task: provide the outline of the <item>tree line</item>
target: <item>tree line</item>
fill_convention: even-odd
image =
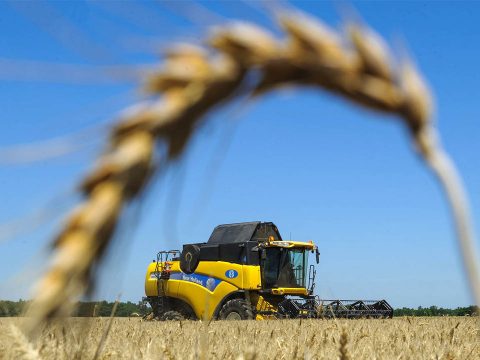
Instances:
[[[478,316],[480,312],[478,307],[472,305],[467,307],[458,307],[454,309],[444,308],[435,306],[412,308],[406,308],[406,307],[394,309],[394,316]],[[104,317],[111,316],[115,302],[100,301],[92,302],[79,302],[74,316],[85,317],[93,317],[97,316]],[[114,315],[118,317],[127,317],[133,314],[144,315],[152,310],[143,302],[134,303],[129,301],[127,302],[119,302]],[[14,301],[4,301],[0,300],[0,317],[11,317],[20,316],[29,302],[24,300]]]
[[[96,317],[94,316],[106,317],[111,315],[115,304],[115,302],[100,301],[90,302],[79,302],[73,315],[73,316],[86,317]],[[127,302],[119,302],[116,308],[114,315],[118,317],[126,317],[137,314],[142,316],[150,311],[143,302],[134,303],[129,301]],[[0,317],[10,317],[21,316],[28,305],[29,301],[22,300],[16,301],[4,301],[0,300]]]
[[[479,308],[473,305],[466,307],[458,307],[454,309],[445,308],[434,306],[424,308],[420,306],[416,309],[403,307],[403,308],[394,309],[394,316],[478,316],[480,313]]]

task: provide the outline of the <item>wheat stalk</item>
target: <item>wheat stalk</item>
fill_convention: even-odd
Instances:
[[[0,357],[6,356],[4,357],[26,360],[40,360],[41,358],[38,350],[33,345],[29,340],[17,326],[11,324],[6,333],[10,341],[9,344],[8,353],[4,354]]]
[[[63,229],[54,243],[53,263],[36,288],[36,297],[28,313],[31,317],[30,330],[34,330],[49,317],[68,314],[70,301],[83,293],[90,285],[92,268],[99,262],[113,235],[122,209],[133,199],[139,196],[153,172],[154,150],[156,143],[164,142],[169,152],[165,162],[174,160],[182,153],[203,116],[227,100],[241,93],[256,96],[284,85],[298,85],[318,87],[337,94],[348,100],[373,109],[398,116],[407,127],[419,153],[431,167],[446,190],[455,215],[459,241],[477,303],[480,304],[480,292],[477,266],[468,216],[468,209],[455,170],[442,150],[431,120],[432,108],[430,94],[421,77],[411,63],[407,62],[398,67],[393,65],[388,52],[379,37],[360,25],[351,25],[345,37],[313,19],[299,13],[280,16],[280,23],[287,36],[280,41],[261,28],[245,23],[233,23],[229,26],[214,28],[208,39],[206,48],[185,45],[173,47],[167,53],[164,68],[148,77],[146,90],[157,99],[128,111],[112,129],[109,147],[81,185],[86,199],[68,218]],[[256,83],[251,84],[251,74],[257,75]]]
[[[348,353],[347,347],[348,341],[348,337],[347,332],[343,329],[340,337],[339,344],[339,359],[342,360],[350,360],[350,357]]]

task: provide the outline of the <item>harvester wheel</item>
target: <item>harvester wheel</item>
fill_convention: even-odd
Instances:
[[[185,320],[184,316],[179,312],[177,311],[168,311],[164,313],[160,318],[161,321],[178,321]]]
[[[245,299],[234,299],[226,302],[222,308],[219,314],[219,318],[223,320],[248,320],[254,318],[252,309]]]

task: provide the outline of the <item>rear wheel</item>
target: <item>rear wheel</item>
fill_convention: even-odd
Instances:
[[[253,313],[251,307],[246,300],[242,299],[234,299],[226,302],[222,308],[219,314],[219,318],[223,320],[248,320],[254,318]]]
[[[163,314],[162,315],[160,318],[161,321],[178,321],[185,320],[185,317],[180,312],[171,310],[173,311],[168,311]]]

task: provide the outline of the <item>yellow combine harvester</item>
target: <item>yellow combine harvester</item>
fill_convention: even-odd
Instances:
[[[392,317],[394,311],[385,300],[374,301],[356,300],[322,300],[313,295],[316,271],[313,265],[308,266],[309,254],[314,253],[318,264],[319,253],[316,245],[312,242],[283,241],[276,225],[270,222],[250,222],[244,223],[220,225],[216,227],[206,243],[184,245],[182,250],[160,251],[157,255],[157,259],[148,266],[145,283],[146,300],[151,305],[155,317],[162,320],[199,319],[222,319],[233,320],[279,318],[356,317]]]

